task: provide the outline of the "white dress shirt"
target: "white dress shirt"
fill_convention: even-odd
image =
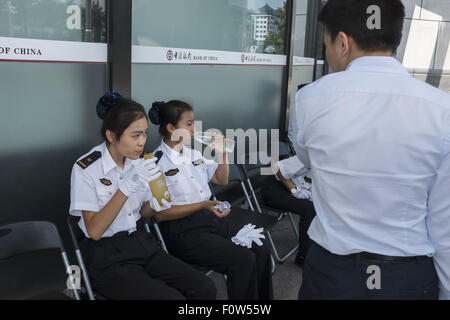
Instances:
[[[299,159],[312,170],[313,180],[312,192],[317,215],[307,232],[311,239],[335,254],[344,255],[363,251],[394,256],[411,256],[424,255],[433,256],[440,283],[440,299],[450,297],[450,96],[442,91],[411,77],[398,61],[390,57],[361,57],[351,62],[346,71],[330,74],[305,87],[296,94],[296,106],[292,113],[289,133]]]
[[[126,158],[124,168],[119,168],[112,158],[105,143],[95,147],[89,152],[78,160],[73,166],[71,180],[71,195],[70,214],[76,216],[82,216],[82,211],[89,211],[98,212],[109,202],[118,189],[118,183],[132,167],[134,162],[140,160],[133,160]],[[148,201],[152,198],[152,194],[148,186],[145,191],[138,191],[130,196],[122,208],[114,221],[101,237],[112,237],[116,232],[127,231],[131,232],[136,230],[136,223],[141,217],[139,212],[144,201]],[[101,152],[101,157],[93,162],[86,159],[96,151]],[[79,224],[86,237],[90,238],[87,232],[83,217],[81,218]]]
[[[163,141],[161,144],[153,153],[154,154],[158,151],[162,151],[163,155],[158,162],[158,166],[164,174],[171,198],[171,204],[176,205],[180,205],[198,203],[204,201],[209,200],[212,195],[208,184],[218,167],[218,164],[213,160],[207,159],[198,151],[183,145],[182,152],[177,152],[171,148]]]

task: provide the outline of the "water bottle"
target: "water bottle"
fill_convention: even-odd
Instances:
[[[222,212],[226,212],[226,211],[230,210],[231,206],[231,205],[228,201],[224,201],[219,204],[215,205],[215,206],[218,210]]]
[[[213,139],[213,135],[203,132],[197,132],[197,130],[194,134],[194,139],[202,143],[202,144],[209,145],[214,141]],[[224,138],[223,143],[222,145],[218,146],[218,149],[224,150],[225,149],[227,153],[229,153],[233,152],[235,146],[235,142],[234,141],[230,139]]]
[[[154,180],[149,182],[149,186],[153,196],[155,197],[161,206],[163,206],[162,199],[164,199],[169,202],[171,201],[170,195],[165,178],[163,173],[161,171],[161,175],[158,178]],[[144,159],[147,160],[155,156],[151,153],[146,154],[144,154]]]

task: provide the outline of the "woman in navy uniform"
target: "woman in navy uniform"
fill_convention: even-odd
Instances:
[[[103,121],[101,132],[105,142],[95,147],[74,164],[71,179],[71,199],[70,214],[81,217],[79,225],[87,238],[80,243],[94,289],[100,294],[111,299],[214,299],[216,292],[213,282],[207,277],[182,261],[163,252],[159,247],[156,239],[142,228],[142,218],[150,217],[157,211],[170,208],[170,203],[164,202],[161,208],[151,193],[147,183],[157,178],[160,174],[154,159],[144,160],[139,158],[143,151],[148,127],[148,119],[144,109],[141,105],[116,93],[112,94],[108,93],[100,99],[97,105],[97,114]]]
[[[218,165],[215,161],[207,159],[199,152],[187,146],[191,144],[194,133],[194,115],[192,107],[184,101],[173,100],[165,103],[161,102],[154,102],[149,112],[149,118],[153,124],[159,125],[159,131],[163,138],[161,145],[153,152],[159,159],[158,166],[164,172],[171,198],[172,207],[157,213],[155,217],[159,224],[169,251],[173,255],[191,264],[207,268],[227,275],[228,298],[232,300],[247,299],[272,299],[271,255],[268,247],[264,241],[261,246],[255,245],[250,249],[236,245],[230,239],[244,226],[231,223],[227,217],[230,211],[222,212],[215,207],[220,201],[210,201],[211,193],[208,185],[210,181],[215,184],[224,185],[228,184],[229,169],[226,152],[218,147],[215,151],[222,163]]]

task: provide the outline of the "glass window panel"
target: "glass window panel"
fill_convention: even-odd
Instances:
[[[250,128],[261,129],[275,129],[279,127],[281,102],[283,66],[197,66],[175,65],[146,65],[134,64],[132,70],[132,98],[145,105],[147,111],[153,101],[167,101],[173,99],[180,99],[191,103],[194,109],[196,120],[202,120],[203,129],[215,128],[220,130],[225,134],[225,129],[241,128],[245,130]],[[150,129],[146,149],[152,150],[160,143],[157,125],[150,124]]]
[[[100,42],[106,42],[106,25],[105,0],[0,0],[0,37],[6,37],[38,39],[69,41]]]
[[[286,0],[223,0],[219,1],[199,0],[180,1],[176,0],[133,0],[133,45],[185,48],[245,52],[284,54],[285,23],[286,17],[285,10]],[[259,24],[263,32],[257,35],[257,28]],[[268,47],[272,47],[276,49],[264,51]],[[256,47],[256,51],[251,50]]]

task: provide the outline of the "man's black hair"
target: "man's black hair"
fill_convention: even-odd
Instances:
[[[401,0],[328,0],[319,14],[319,21],[323,23],[333,42],[334,42],[339,32],[343,32],[352,37],[360,49],[367,52],[380,51],[389,51],[395,52],[401,41],[405,10]],[[381,22],[380,29],[369,29],[367,23],[373,12],[367,14],[368,8],[373,5],[380,7],[380,14]]]

